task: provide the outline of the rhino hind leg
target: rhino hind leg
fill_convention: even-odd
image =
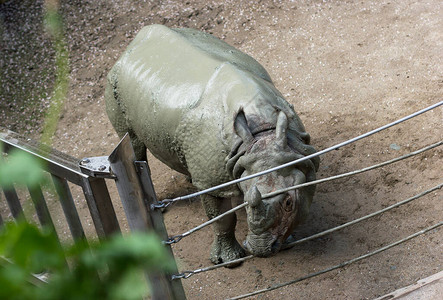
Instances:
[[[110,121],[118,135],[121,139],[128,132],[135,153],[136,159],[140,161],[147,161],[146,147],[133,131],[128,124],[124,114],[119,105],[118,101],[115,97],[110,84],[106,88],[105,93],[106,111],[108,115]]]
[[[215,236],[211,249],[210,255],[210,259],[214,264],[218,264],[240,258],[246,255],[245,251],[238,242],[235,237],[236,216],[235,213],[228,215],[213,223],[213,229]],[[211,219],[230,209],[231,207],[231,201],[227,198],[219,198],[208,195],[204,195],[201,197],[203,206],[209,219]],[[240,264],[234,264],[227,267],[234,267]]]
[[[128,131],[131,141],[132,146],[133,146],[136,159],[136,160],[141,161],[147,161],[147,149],[143,142],[139,140],[137,136],[130,131]]]

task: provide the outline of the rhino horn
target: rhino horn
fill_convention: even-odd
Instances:
[[[286,132],[288,128],[288,119],[285,113],[281,111],[278,116],[277,120],[276,129],[276,139],[278,144],[282,147],[286,147],[287,145],[287,137]]]
[[[234,129],[236,133],[245,143],[252,142],[254,138],[248,126],[246,117],[245,116],[243,109],[241,108],[235,117],[234,124]]]
[[[249,206],[252,208],[254,208],[258,206],[263,202],[261,194],[256,186],[255,185],[252,187],[252,191],[251,191],[247,201],[248,201]]]

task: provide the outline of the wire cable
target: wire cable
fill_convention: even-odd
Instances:
[[[353,171],[317,180],[301,184],[283,189],[279,190],[266,194],[262,195],[262,198],[269,198],[282,193],[292,190],[304,187],[321,183],[338,179],[358,174],[388,165],[413,156],[442,145],[443,141],[441,141],[407,154],[375,165],[358,170]]]
[[[443,187],[443,183],[440,184],[413,196],[409,198],[396,203],[390,206],[362,217],[343,224],[326,230],[321,232],[285,245],[284,246],[286,249],[300,243],[308,241],[328,234],[352,225],[390,210],[420,198],[426,195]],[[188,278],[195,274],[216,269],[222,267],[243,262],[250,259],[256,256],[251,255],[250,254],[249,256],[205,268],[201,268],[193,271],[184,271],[181,273],[172,276],[172,279]]]
[[[279,170],[299,163],[321,155],[331,151],[335,150],[364,138],[368,137],[374,134],[391,127],[399,124],[412,118],[436,108],[442,105],[443,101],[439,102],[400,119],[365,133],[353,138],[330,147],[315,153],[308,155],[304,157],[269,169],[253,174],[230,181],[204,190],[187,195],[178,197],[171,199],[165,199],[159,202],[160,205],[157,207],[165,207],[171,204],[171,203],[196,197],[235,184]]]
[[[305,276],[283,283],[274,285],[270,287],[245,294],[228,299],[230,300],[242,299],[253,296],[291,285],[304,280],[344,267],[351,264],[372,256],[405,242],[420,235],[437,228],[443,225],[443,222],[440,222],[431,226],[402,239],[388,245],[366,254],[352,259],[331,267],[314,273],[309,274]]]
[[[443,142],[441,141],[428,146],[407,154],[372,166],[342,174],[337,175],[326,178],[313,181],[290,187],[263,195],[262,198],[268,198],[287,191],[312,185],[322,183],[365,172],[381,167],[385,166],[416,155],[439,146],[443,144]],[[167,244],[171,244],[179,242],[183,238],[213,223],[219,220],[225,216],[243,208],[248,205],[247,201],[241,204],[195,227],[190,230],[185,232],[181,234],[170,237],[162,243]]]

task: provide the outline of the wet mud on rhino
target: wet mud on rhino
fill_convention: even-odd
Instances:
[[[289,162],[315,152],[310,143],[310,138],[294,109],[274,86],[269,75],[261,65],[249,56],[208,34],[190,29],[172,29],[159,25],[151,25],[142,29],[109,73],[105,97],[107,114],[119,136],[129,132],[138,160],[146,160],[146,149],[171,168],[190,176],[194,185],[201,190]],[[314,187],[307,187],[263,200],[261,195],[286,187],[314,180],[319,164],[318,157],[302,163],[202,196],[202,202],[208,217],[213,218],[231,208],[231,199],[240,197],[249,204],[246,209],[249,231],[242,248],[235,238],[236,214],[231,214],[214,223],[213,227],[215,236],[210,255],[212,263],[226,262],[244,256],[246,251],[258,256],[266,257],[278,252],[297,224],[307,216],[314,193]]]

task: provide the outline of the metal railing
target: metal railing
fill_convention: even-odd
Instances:
[[[115,181],[125,213],[131,231],[144,231],[155,230],[163,238],[168,238],[160,211],[152,212],[150,208],[157,201],[150,176],[147,162],[135,162],[135,156],[128,136],[124,137],[109,157],[95,157],[79,160],[54,149],[42,146],[11,131],[0,128],[0,148],[6,154],[12,151],[21,151],[31,155],[40,162],[51,179],[52,187],[60,203],[73,240],[83,240],[87,238],[76,207],[70,186],[80,186],[94,225],[96,236],[102,240],[114,234],[121,233],[118,217],[114,209],[105,179],[110,179]],[[181,282],[171,281],[171,274],[177,272],[176,266],[170,273],[147,273],[152,286],[151,295],[152,299],[185,299],[185,294]],[[27,189],[36,215],[41,225],[52,227],[56,233],[57,226],[53,220],[48,205],[48,200],[44,196],[45,186],[38,186]],[[19,194],[15,188],[11,187],[3,190],[10,213],[15,220],[26,218],[20,199]],[[169,246],[165,246],[169,252],[172,257],[172,252]],[[0,213],[0,226],[4,223]]]

